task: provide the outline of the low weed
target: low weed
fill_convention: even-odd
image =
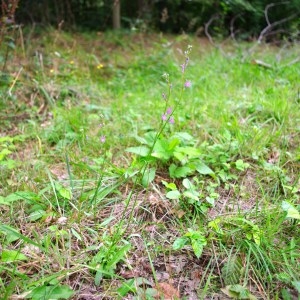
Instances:
[[[299,294],[299,112],[298,65],[288,63],[298,49],[292,48],[277,62],[275,49],[257,52],[257,58],[268,61],[270,69],[242,60],[238,51],[227,57],[207,45],[205,40],[185,36],[169,37],[126,33],[116,36],[109,32],[102,35],[73,35],[49,29],[40,39],[33,39],[10,55],[0,81],[1,104],[0,167],[1,248],[0,267],[0,294],[3,299],[205,299],[216,297],[238,299],[296,299]],[[1,58],[6,52],[6,48],[1,50]]]

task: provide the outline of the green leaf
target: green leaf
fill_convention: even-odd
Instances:
[[[169,191],[166,195],[167,198],[170,199],[174,200],[175,199],[179,199],[181,195],[179,191],[177,190],[172,190],[174,191]]]
[[[0,205],[11,205],[11,203],[6,200],[6,197],[0,196]]]
[[[33,300],[38,300],[42,299],[45,300],[56,299],[54,300],[61,299],[68,299],[74,295],[75,293],[69,286],[63,285],[59,285],[57,286],[42,286],[38,287],[31,291],[31,293],[25,298],[30,298]]]
[[[136,147],[130,147],[125,150],[125,151],[136,154],[136,155],[144,157],[148,156],[149,154],[150,149],[148,147],[144,146],[140,146]]]
[[[179,161],[183,160],[184,156],[187,156],[189,160],[197,158],[198,159],[201,154],[201,151],[198,149],[194,147],[177,147],[175,151],[174,155]]]
[[[204,244],[202,240],[194,239],[192,239],[191,242],[192,248],[196,257],[199,259],[202,254],[204,245],[206,245],[206,241]]]
[[[22,200],[26,200],[31,203],[32,202],[37,202],[35,201],[39,200],[39,196],[36,194],[32,192],[26,191],[21,191],[14,193],[10,194],[4,198],[6,203],[11,203],[15,201]]]
[[[82,241],[82,239],[80,235],[75,229],[71,228],[71,231],[73,235],[78,239],[76,240]]]
[[[171,151],[173,151],[176,147],[177,146],[180,144],[180,140],[178,138],[174,138],[169,142],[168,146],[168,150]]]
[[[169,145],[167,141],[163,140],[158,140],[155,145],[154,149],[151,155],[151,156],[164,160],[168,160],[172,157],[173,153],[172,149],[169,149]]]
[[[171,183],[165,182],[167,181],[162,180],[163,185],[168,189],[173,190],[177,190],[177,188],[176,184],[172,182]]]
[[[223,233],[223,231],[221,227],[220,228],[221,219],[219,218],[217,218],[213,220],[208,223],[208,227],[211,228],[217,232],[217,233],[222,235]]]
[[[282,205],[281,206],[284,211],[287,212],[286,218],[300,219],[300,214],[299,212],[293,205],[286,201],[282,201]]]
[[[181,237],[180,237],[175,240],[173,244],[173,250],[179,250],[181,249],[188,243],[189,239],[185,236]]]
[[[129,249],[131,248],[131,244],[127,244],[125,245],[119,249],[117,249],[112,257],[108,262],[105,269],[109,271],[112,267],[113,269],[115,268],[117,263],[121,261],[124,257]]]
[[[117,289],[117,293],[122,297],[126,296],[129,292],[134,293],[136,289],[135,286],[135,280],[134,278],[126,281]]]
[[[60,187],[58,190],[58,192],[64,199],[71,200],[72,196],[72,193],[70,189],[67,189],[63,187]]]
[[[253,230],[252,234],[253,238],[253,239],[257,245],[260,245],[261,243],[261,233],[259,229],[258,230],[254,229]]]
[[[211,206],[214,206],[215,204],[215,198],[209,197],[207,195],[206,200]]]
[[[243,171],[249,167],[250,166],[249,163],[244,163],[244,161],[240,159],[235,162],[236,168],[238,170]]]
[[[31,213],[28,217],[31,222],[33,222],[41,218],[46,215],[46,211],[45,211],[41,209],[40,209],[38,210],[37,210]]]
[[[139,143],[146,145],[148,144],[147,140],[145,138],[137,136],[136,134],[134,137]]]
[[[17,233],[19,233],[17,234],[13,232],[9,230],[11,227],[7,226],[9,229],[5,228],[7,227],[1,227],[0,225],[0,232],[6,236],[5,241],[10,244],[11,243],[12,243],[18,240],[19,239],[19,235],[18,234],[20,234],[16,229]]]
[[[2,262],[7,262],[22,261],[26,261],[28,259],[27,256],[26,256],[18,251],[14,250],[2,250],[1,259]]]
[[[6,149],[1,150],[0,153],[0,161],[4,160],[6,156],[12,153],[11,151],[5,148]]]
[[[103,278],[104,273],[102,269],[101,269],[97,271],[95,276],[94,283],[96,286],[99,286]],[[109,277],[111,277],[110,275]]]
[[[298,292],[299,294],[300,292],[300,281],[292,281],[292,284]]]
[[[146,132],[144,136],[146,140],[148,145],[151,147],[153,144],[157,135],[157,133],[153,131],[150,131]]]
[[[185,191],[183,192],[183,196],[185,196],[187,198],[197,201],[199,201],[199,193],[192,190],[188,190],[190,191]]]
[[[153,288],[147,288],[145,292],[146,299],[159,299],[159,293],[157,289]]]
[[[205,236],[204,237],[201,231],[191,230],[193,229],[188,229],[188,232],[184,235],[190,238],[192,240],[198,240],[202,242],[204,246],[207,242]]]
[[[193,172],[193,170],[186,166],[180,167],[175,166],[177,165],[171,164],[169,168],[170,177],[175,178],[180,178],[185,177],[189,175]]]
[[[242,286],[238,284],[234,285],[229,285],[222,289],[221,289],[223,293],[232,298],[237,299],[252,300],[256,300],[258,299],[247,290],[249,289],[247,289]]]
[[[14,229],[14,228],[7,225],[0,225],[0,230],[1,232],[6,234],[13,235],[15,239],[17,237],[22,240],[26,242],[35,246],[36,246],[43,251],[45,251],[45,249],[40,245],[29,238],[25,236],[18,232],[18,230]]]
[[[203,175],[213,175],[214,173],[207,165],[200,161],[197,163],[196,164],[196,168],[197,172]]]
[[[189,133],[185,132],[177,132],[173,135],[176,136],[183,142],[190,142],[194,141],[193,135],[192,137]]]
[[[102,223],[98,226],[102,228],[107,226],[110,222],[114,220],[116,218],[113,216],[111,216],[109,217],[102,222]]]
[[[183,179],[182,183],[185,188],[190,190],[194,190],[195,188],[195,187],[192,183],[188,178],[184,178],[186,179]]]
[[[0,165],[5,167],[9,169],[10,170],[14,169],[17,165],[17,161],[16,161],[12,159],[7,159],[3,161],[0,161]]]
[[[154,180],[156,172],[156,168],[151,168],[147,169],[143,175],[142,182],[143,187],[147,188],[152,181]]]

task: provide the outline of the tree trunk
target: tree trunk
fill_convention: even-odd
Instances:
[[[121,6],[120,1],[122,0],[114,0],[113,7],[113,28],[114,30],[119,29],[121,28],[120,15]]]

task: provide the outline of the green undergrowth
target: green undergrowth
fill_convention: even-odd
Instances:
[[[253,45],[245,44],[223,46],[225,54],[209,45],[206,40],[185,36],[166,36],[124,33],[72,34],[49,30],[37,36],[30,31],[24,33],[24,39],[16,38],[14,47],[3,46],[1,50],[0,113],[1,130],[0,139],[0,251],[0,294],[3,299],[210,299],[214,297],[238,299],[297,299],[300,290],[299,271],[299,189],[300,131],[299,64],[296,60],[300,45],[291,45],[283,51],[273,46],[261,45],[250,55],[244,56]],[[189,44],[193,51],[185,52]]]

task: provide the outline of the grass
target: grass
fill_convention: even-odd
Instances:
[[[295,44],[281,52],[275,47],[263,45],[243,60],[249,44],[229,45],[225,47],[226,57],[203,40],[185,36],[165,36],[127,33],[73,34],[49,30],[36,36],[31,32],[24,32],[24,41],[15,39],[16,50],[9,50],[7,66],[1,73],[0,197],[1,223],[0,294],[3,299],[196,299],[296,299],[299,294],[299,130],[299,63],[289,64],[299,54],[299,45]],[[171,82],[172,87],[168,105],[174,109],[174,124],[162,123],[161,117],[167,107],[161,93],[167,93]],[[185,60],[184,51],[189,44],[193,46],[187,71],[182,75],[180,66]],[[183,80],[191,80],[192,88],[183,88]],[[266,61],[271,67],[262,67],[256,60]],[[166,82],[161,75],[169,72],[170,82]],[[3,65],[6,50],[3,45],[1,57]]]

